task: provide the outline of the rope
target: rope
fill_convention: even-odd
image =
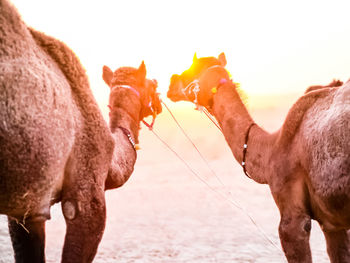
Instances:
[[[222,128],[220,127],[218,123],[214,118],[204,106],[203,111],[205,114],[218,129],[222,132]]]
[[[267,235],[259,225],[255,221],[249,213],[241,206],[235,201],[234,202],[232,194],[229,190],[228,193],[230,195],[231,199],[228,198],[223,194],[219,192],[214,188],[207,183],[204,179],[200,177],[188,163],[174,150],[153,130],[151,130],[154,135],[183,163],[194,176],[204,184],[212,191],[224,200],[230,203],[243,212],[250,220],[253,224],[258,230],[264,238],[278,250],[282,252],[281,248],[276,245]],[[198,149],[179,123],[167,105],[162,101],[161,101],[170,114],[173,119],[179,128],[185,136],[194,147],[201,158],[206,164],[209,169],[216,178],[224,188],[226,187],[223,183],[221,179],[217,176],[213,169],[210,167],[208,162]]]
[[[181,131],[188,140],[192,145],[199,155],[208,168],[211,172],[221,184],[221,185],[225,187],[225,186],[221,180],[216,174],[212,168],[210,166],[208,162],[204,156],[201,153],[194,143],[179,123],[173,114],[170,110],[168,106],[162,101],[162,103],[168,111],[175,122]]]
[[[188,163],[174,150],[153,130],[150,131],[163,143],[163,145],[166,147],[183,163],[194,176],[204,184],[212,191],[219,196],[219,197],[233,205],[244,213],[258,230],[265,239],[272,245],[280,251],[282,252],[280,248],[271,240],[263,230],[255,221],[249,213],[241,206],[235,201],[226,197],[226,196],[219,192],[214,188],[207,183],[204,179],[200,177]]]

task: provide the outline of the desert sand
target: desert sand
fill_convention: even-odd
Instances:
[[[128,262],[147,263],[185,263],[272,262],[277,263],[286,262],[279,242],[278,233],[279,213],[271,196],[268,186],[255,183],[244,175],[241,168],[232,155],[219,130],[201,113],[193,110],[193,105],[184,104],[183,108],[173,110],[179,121],[202,153],[208,160],[214,175],[176,126],[165,109],[156,121],[154,130],[164,140],[187,162],[201,179],[198,178],[144,126],[141,131],[140,140],[142,149],[138,153],[138,159],[133,174],[124,187],[106,192],[107,212],[107,220],[105,232],[94,261],[98,263]],[[293,95],[276,98],[262,108],[256,107],[250,110],[256,122],[270,132],[276,131],[282,124],[289,108],[297,98]],[[46,252],[47,262],[59,262],[65,233],[65,224],[59,204],[52,207],[52,219],[47,222]],[[320,263],[329,262],[326,252],[325,241],[318,224],[313,222],[310,242],[314,261]],[[13,262],[13,253],[7,229],[6,216],[0,216],[0,263]],[[254,104],[254,97],[249,103]],[[173,109],[174,104],[168,103]],[[265,100],[261,97],[256,99]]]

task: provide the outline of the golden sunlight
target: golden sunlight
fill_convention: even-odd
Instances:
[[[137,66],[144,60],[147,68],[148,76],[158,80],[160,92],[164,98],[172,74],[180,74],[191,65],[193,55],[196,51],[198,56],[217,56],[220,52],[225,52],[228,64],[227,68],[232,74],[233,80],[241,83],[241,87],[248,95],[269,94],[302,93],[309,85],[329,83],[333,78],[339,78],[344,81],[349,77],[347,71],[350,67],[349,37],[350,25],[346,19],[347,14],[341,1],[325,1],[321,3],[317,1],[285,3],[278,1],[232,1],[202,2],[199,6],[197,1],[178,1],[172,4],[157,0],[147,1],[79,1],[12,0],[19,10],[27,24],[56,37],[67,43],[79,57],[87,70],[95,95],[101,106],[107,102],[108,90],[101,78],[101,70],[104,63],[114,69],[121,66]]]

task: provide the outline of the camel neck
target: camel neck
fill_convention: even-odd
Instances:
[[[267,183],[267,176],[262,172],[267,170],[269,157],[271,153],[269,145],[271,145],[271,136],[257,125],[252,125],[254,122],[244,105],[234,85],[230,81],[220,86],[215,96],[214,96],[212,113],[218,121],[221,127],[226,140],[236,160],[242,165],[243,159],[244,146],[248,131],[249,129],[249,139],[247,146],[245,157],[245,168],[250,177],[255,181],[259,183]]]
[[[105,190],[116,188],[124,184],[132,174],[137,157],[134,144],[138,144],[138,136],[140,121],[139,119],[141,107],[141,103],[139,98],[129,90],[125,89],[111,91],[110,100],[110,108],[111,108],[109,125],[115,144],[112,160],[105,186]]]
[[[125,89],[120,89],[122,90],[115,91],[111,94],[110,105],[111,110],[110,113],[110,121],[109,125],[112,133],[115,133],[117,129],[121,128],[125,129],[129,131],[132,139],[135,143],[138,143],[138,137],[140,122],[139,118],[141,107],[141,103],[139,97],[137,96],[129,90]]]

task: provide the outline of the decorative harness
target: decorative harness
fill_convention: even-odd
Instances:
[[[251,126],[249,126],[245,136],[245,139],[243,147],[243,157],[241,165],[242,165],[243,171],[248,178],[252,179],[250,175],[247,173],[246,166],[246,156],[248,145],[249,136],[251,128],[255,125],[257,125],[254,122],[249,125]]]
[[[199,109],[197,108],[203,107],[198,104],[198,94],[200,91],[199,79],[195,79],[184,88],[180,91],[182,92],[184,96],[188,98],[188,94],[189,94],[193,93],[195,98],[193,102],[196,104],[196,108]],[[256,123],[252,122],[254,123],[251,123],[247,130],[243,147],[243,157],[241,165],[243,169],[244,174],[249,178],[252,179],[250,175],[248,173],[246,169],[246,155],[247,153],[249,136],[252,126],[256,125]],[[224,78],[222,78],[217,86],[212,88],[211,91],[214,94],[216,94],[220,86],[223,85],[228,82],[228,80]]]
[[[181,90],[184,95],[184,96],[188,97],[186,93],[187,89],[189,94],[193,93],[195,97],[194,102],[198,108],[198,94],[200,90],[199,81],[200,80],[195,79],[184,88]]]
[[[129,130],[121,126],[118,126],[118,127],[124,134],[128,139],[130,143],[133,147],[135,151],[139,149],[138,146],[133,139]]]

